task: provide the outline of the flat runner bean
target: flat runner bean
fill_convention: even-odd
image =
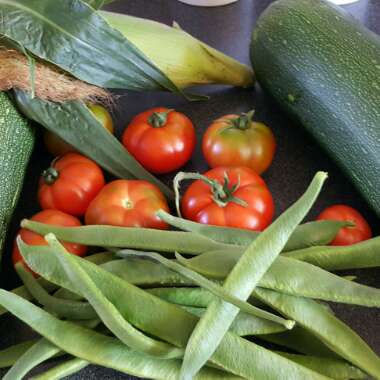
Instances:
[[[122,250],[117,253],[122,257],[132,255],[137,256],[148,257],[158,261],[162,264],[188,278],[202,287],[208,290],[221,299],[241,310],[252,315],[278,323],[289,329],[294,328],[294,322],[292,321],[286,320],[278,316],[258,308],[246,302],[240,300],[224,291],[224,289],[216,283],[209,280],[195,272],[173,261],[167,259],[155,252],[143,252],[127,250]],[[180,256],[176,255],[177,259]]]
[[[57,258],[65,271],[67,276],[78,290],[90,303],[102,321],[109,329],[112,333],[131,349],[143,352],[148,355],[157,356],[164,358],[174,358],[183,356],[183,350],[180,349],[166,343],[155,340],[142,333],[125,320],[113,304],[106,298],[79,264],[72,259],[72,257],[58,241],[52,233],[44,237],[48,242]]]
[[[380,266],[380,237],[377,237],[355,244],[348,246],[336,246],[314,247],[306,249],[298,250],[286,253],[287,256],[298,260],[304,261],[328,270],[336,270],[355,269],[376,267]]]
[[[229,245],[216,242],[199,234],[177,231],[170,231],[142,228],[104,226],[100,225],[73,227],[62,227],[49,225],[29,220],[22,220],[21,226],[44,236],[49,233],[53,233],[59,240],[77,243],[92,246],[110,247],[121,248],[128,247],[133,249],[148,250],[173,253],[177,252],[196,255],[209,250],[228,248],[232,250],[239,248]]]
[[[318,172],[315,176],[307,190],[298,200],[251,243],[229,274],[224,282],[223,287],[226,291],[243,300],[247,300],[263,276],[281,252],[297,226],[304,218],[314,203],[327,177],[326,173]],[[206,312],[200,319],[187,344],[181,372],[181,380],[191,379],[209,359],[217,348],[239,311],[236,307],[221,300],[216,300],[209,305]]]
[[[380,359],[371,349],[355,332],[316,302],[312,300],[304,298],[291,296],[265,289],[255,289],[255,296],[265,303],[287,316],[296,320],[298,324],[306,329],[321,340],[332,350],[342,357],[369,374],[376,379],[380,379]]]
[[[198,320],[197,318],[179,307],[162,300],[128,283],[97,266],[73,255],[73,259],[79,263],[106,297],[110,300],[124,317],[134,325],[144,332],[180,347],[185,347],[188,339]],[[280,374],[290,379],[299,380],[327,379],[320,375],[280,356],[268,350],[228,332],[211,359],[212,363],[244,378],[251,379],[263,378],[277,380]],[[76,288],[72,285],[52,251],[50,247],[35,247],[21,244],[19,248],[26,262],[33,270],[59,286],[64,287],[73,292],[77,292]],[[253,361],[253,357],[258,359]]]
[[[251,231],[237,228],[214,226],[195,222],[174,216],[163,210],[159,210],[157,214],[162,220],[174,227],[184,231],[198,233],[221,243],[245,246],[247,246],[255,239],[259,236],[260,232]],[[342,227],[346,227],[353,224],[345,221],[339,221],[323,220],[302,224],[297,227],[290,237],[283,250],[283,252],[306,248],[319,245],[327,245],[333,240],[338,232]]]

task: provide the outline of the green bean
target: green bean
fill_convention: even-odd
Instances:
[[[233,246],[216,242],[199,234],[174,231],[166,231],[154,229],[125,227],[103,226],[62,227],[44,224],[30,220],[23,220],[21,223],[22,227],[43,235],[53,233],[59,240],[78,243],[90,246],[115,247],[128,247],[134,249],[147,250],[151,250],[171,253],[177,251],[181,253],[196,255],[209,250],[226,248],[235,249]]]
[[[117,253],[122,257],[131,255],[143,257],[148,257],[155,260],[186,277],[202,287],[208,290],[216,296],[243,311],[251,315],[266,319],[270,321],[275,322],[284,326],[288,329],[294,328],[294,322],[292,321],[286,320],[278,316],[258,308],[231,295],[227,292],[218,284],[209,280],[195,272],[173,261],[167,259],[155,252],[143,252],[127,250],[122,250]],[[180,257],[177,253],[176,258]]]
[[[166,286],[182,286],[195,285],[192,281],[169,269],[157,262],[145,258],[130,256],[126,258],[112,261],[101,266],[102,268],[112,273],[115,273],[126,281],[138,286],[149,287],[153,286],[153,287],[165,285]]]
[[[310,263],[328,270],[339,270],[377,267],[380,266],[380,237],[376,237],[350,246],[335,246],[315,247],[289,252],[286,255],[292,258]]]
[[[65,317],[72,320],[79,319],[79,320],[96,318],[96,313],[90,304],[86,302],[81,302],[62,299],[52,296],[42,287],[30,272],[25,269],[24,265],[19,263],[15,267],[16,271],[23,282],[25,286],[36,301],[47,308],[48,310],[61,317]]]
[[[174,359],[164,360],[150,357],[138,352],[132,350],[115,338],[109,337],[85,328],[68,321],[61,321],[29,302],[11,293],[4,290],[0,290],[0,303],[12,313],[26,323],[36,331],[65,352],[92,363],[109,367],[134,376],[145,377],[163,380],[177,380],[180,368],[180,360]],[[225,379],[237,379],[237,377],[215,369],[209,368],[205,368],[202,374],[201,372],[198,380]]]
[[[318,172],[305,193],[298,201],[285,212],[250,244],[225,280],[223,287],[227,292],[243,300],[247,300],[256,286],[283,249],[296,227],[303,219],[314,203],[327,177],[326,173]],[[191,379],[209,359],[217,348],[239,311],[234,305],[227,303],[222,300],[216,300],[209,305],[206,312],[200,319],[190,338],[185,352],[180,379]]]
[[[157,215],[161,219],[172,226],[184,231],[197,233],[212,239],[221,243],[245,246],[247,246],[255,239],[259,236],[259,232],[252,231],[236,228],[214,226],[205,224],[198,223],[171,215],[163,210],[158,210]],[[330,243],[335,237],[338,232],[342,227],[346,227],[353,224],[345,221],[337,221],[324,220],[306,223],[297,227],[290,237],[283,250],[284,252],[296,250],[318,245],[325,245]]]
[[[101,252],[85,257],[85,259],[96,264],[100,265],[110,260],[114,257],[114,254],[109,252]],[[34,298],[24,286],[19,287],[12,290],[13,293],[22,297],[27,300],[31,300]],[[57,286],[47,281],[43,278],[38,278],[37,280],[40,285],[49,293],[57,289]],[[0,306],[0,316],[7,312],[5,309]]]
[[[362,339],[344,323],[328,312],[320,305],[312,300],[304,298],[291,296],[264,289],[255,289],[255,296],[265,303],[287,316],[295,320],[302,326],[324,342],[327,346],[338,354],[375,378],[380,380],[380,359]]]
[[[315,356],[309,356],[294,354],[283,352],[278,352],[279,354],[300,364],[304,366],[329,377],[333,379],[339,380],[362,379],[366,379],[367,375],[357,368],[342,360],[329,358],[323,358]]]
[[[338,302],[359,305],[370,307],[380,307],[380,290],[353,282],[326,271],[316,266],[284,256],[279,256],[258,283],[260,287],[279,291],[283,293],[328,301]],[[220,252],[208,252],[190,259],[178,258],[181,263],[187,267],[205,276],[222,280],[229,274],[236,262],[236,255],[232,252],[224,251],[222,255]],[[310,283],[310,279],[313,279],[313,284]]]
[[[45,238],[48,242],[57,258],[65,271],[67,276],[78,289],[82,296],[88,300],[102,321],[109,330],[125,344],[132,349],[143,352],[152,356],[159,356],[163,358],[170,358],[181,357],[183,354],[183,350],[175,347],[166,343],[155,340],[143,334],[126,321],[116,308],[102,293],[83,269],[76,262],[72,260],[72,257],[58,241],[53,234],[48,234]]]
[[[185,347],[189,337],[197,322],[197,318],[179,307],[162,300],[134,286],[99,267],[73,255],[74,260],[79,263],[106,297],[113,303],[125,319],[144,332],[180,347]],[[212,363],[244,378],[251,379],[261,378],[278,379],[279,374],[288,379],[301,380],[325,379],[323,377],[256,344],[228,332],[211,359]],[[42,247],[28,246],[21,242],[19,248],[26,262],[33,270],[59,286],[64,287],[73,292],[79,293],[69,280],[61,266],[49,247]]]
[[[87,361],[77,358],[73,358],[75,359],[70,359],[50,369],[39,375],[33,377],[29,380],[59,380],[65,377],[75,373],[81,370],[89,365]]]
[[[329,349],[326,345],[308,331],[298,325],[294,329],[275,334],[268,334],[260,336],[260,339],[294,351],[305,355],[323,357],[337,359],[341,357],[333,351]]]
[[[269,321],[264,319],[255,317],[246,313],[240,312],[235,319],[232,324],[230,328],[230,332],[232,332],[239,336],[243,336],[260,335],[270,334],[282,332],[288,330],[283,326]],[[199,317],[203,315],[206,309],[197,307],[181,306],[186,310],[191,313]]]
[[[6,374],[3,378],[3,380],[20,380],[33,368],[46,360],[50,359],[61,351],[58,347],[51,343],[46,339],[42,338],[25,352],[17,361],[13,366]]]
[[[169,302],[180,305],[194,307],[202,308],[206,308],[217,297],[207,290],[203,288],[153,288],[146,291]]]
[[[12,346],[6,349],[0,351],[0,368],[4,368],[12,366],[18,359],[21,356],[31,347],[38,341],[34,339],[32,340],[26,341]]]

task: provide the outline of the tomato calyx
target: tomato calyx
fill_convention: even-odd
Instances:
[[[191,173],[179,172],[175,177],[173,181],[174,185],[176,208],[178,215],[181,216],[180,207],[180,197],[179,192],[180,182],[186,179],[201,180],[211,188],[212,198],[215,203],[220,207],[226,207],[228,203],[232,202],[244,207],[247,207],[247,204],[244,200],[234,196],[234,192],[240,187],[240,177],[238,178],[238,182],[231,186],[230,180],[226,172],[224,174],[224,179],[223,183],[221,183],[215,179],[211,179],[205,176],[198,173]]]
[[[255,110],[248,111],[250,112],[240,114],[240,116],[228,120],[229,128],[235,128],[241,130],[245,130],[249,128],[251,126],[255,112]]]
[[[170,110],[159,112],[153,112],[149,118],[148,119],[148,123],[154,128],[159,128],[165,125],[167,121],[167,117],[169,113],[173,111],[173,109],[168,109]]]
[[[49,168],[43,171],[42,173],[42,177],[45,183],[49,185],[50,185],[54,184],[59,177],[59,171],[53,167],[49,167]]]

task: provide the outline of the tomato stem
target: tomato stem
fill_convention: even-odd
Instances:
[[[49,168],[43,171],[42,174],[43,179],[46,184],[50,185],[54,184],[57,179],[59,178],[59,172],[53,167],[49,167]]]
[[[250,111],[246,113],[243,113],[235,118],[229,120],[229,123],[232,128],[236,128],[241,130],[245,130],[249,128],[250,127],[253,120],[253,117],[255,113],[255,109]]]
[[[173,109],[169,109],[169,110],[161,112],[153,112],[151,116],[148,119],[149,124],[154,128],[159,128],[165,125],[167,121],[167,117],[169,113],[173,111]]]
[[[234,196],[233,194],[240,186],[240,177],[238,178],[238,182],[234,185],[230,187],[230,180],[226,172],[224,174],[224,180],[222,185],[218,180],[211,179],[201,174],[197,173],[191,173],[179,172],[175,177],[173,181],[173,185],[175,194],[175,201],[177,214],[181,217],[180,204],[180,195],[179,190],[181,181],[188,179],[200,180],[210,186],[213,200],[219,207],[225,207],[229,202],[233,202],[247,208],[247,203],[243,200],[239,198]]]

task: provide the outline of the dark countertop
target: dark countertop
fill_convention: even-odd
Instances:
[[[202,90],[212,95],[210,100],[206,102],[191,103],[170,94],[137,94],[127,93],[118,100],[115,115],[119,135],[134,114],[154,106],[163,105],[180,110],[188,115],[194,122],[198,131],[199,141],[203,131],[212,120],[223,114],[240,112],[255,108],[257,120],[267,123],[274,131],[278,144],[278,149],[274,163],[264,177],[274,195],[277,213],[282,212],[302,193],[317,170],[325,170],[329,172],[329,181],[309,217],[312,220],[324,207],[336,203],[345,203],[357,208],[365,215],[370,222],[376,234],[379,234],[379,222],[347,179],[304,130],[286,117],[271,100],[257,87],[254,91],[217,87]],[[107,8],[171,24],[175,20],[188,32],[245,63],[249,63],[248,48],[251,32],[259,15],[272,1],[268,0],[241,0],[234,4],[217,8],[204,8],[187,6],[175,0],[119,0]],[[380,309],[372,309],[339,304],[333,306],[338,316],[352,327],[376,352],[380,354]],[[40,142],[34,153],[21,199],[11,227],[10,236],[14,236],[21,218],[29,216],[38,211],[35,200],[38,176],[41,170],[48,165],[50,159]],[[361,0],[357,3],[344,7],[372,30],[380,34],[380,0]],[[27,327],[9,315],[0,317],[0,350],[18,341],[26,339],[31,333]],[[131,379],[131,377],[107,369],[91,366],[69,379]],[[380,288],[380,269],[355,271],[359,282]],[[16,276],[8,270],[11,266],[9,258],[11,247],[9,242],[3,266],[8,269],[0,279],[2,286],[9,289],[16,285]],[[186,168],[203,172],[208,168],[201,158],[199,143],[197,152]],[[39,373],[42,367],[32,373]],[[0,372],[0,376],[6,372]]]

